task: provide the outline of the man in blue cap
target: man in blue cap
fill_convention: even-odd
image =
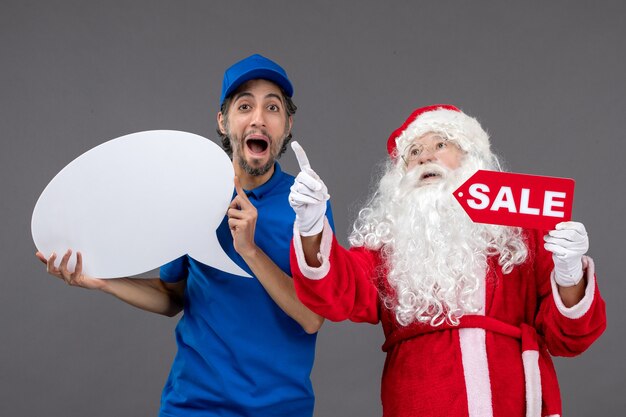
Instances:
[[[57,269],[54,265],[54,254],[49,260],[38,254],[50,273],[65,280],[68,284],[107,292],[134,306],[171,317],[185,311],[176,329],[178,351],[162,394],[160,417],[201,416],[239,417],[246,416],[312,416],[314,399],[310,376],[314,358],[316,334],[324,319],[307,308],[298,300],[290,274],[289,251],[295,216],[287,199],[295,177],[283,172],[276,161],[284,152],[291,137],[291,129],[296,108],[292,100],[293,88],[283,67],[260,55],[253,55],[234,64],[225,71],[217,121],[223,147],[232,159],[236,176],[234,197],[224,220],[217,230],[218,240],[228,255],[254,278],[250,279],[229,274],[184,256],[162,267],[159,279],[97,279],[82,275],[82,258],[78,256],[75,271],[68,271],[67,265],[71,252],[66,253]],[[324,224],[308,223],[311,233],[317,234]]]
[[[188,257],[183,257],[161,268],[161,279],[171,285],[186,281],[185,313],[176,330],[179,349],[162,398],[161,416],[311,416],[313,411],[313,394],[309,376],[313,364],[316,333],[323,322],[322,318],[305,307],[296,296],[290,273],[289,252],[294,216],[288,202],[288,194],[295,178],[283,172],[276,161],[284,152],[291,137],[292,117],[297,108],[292,102],[293,88],[284,70],[276,63],[260,55],[253,55],[227,68],[224,76],[217,123],[224,150],[232,157],[236,178],[236,194],[227,213],[228,220],[221,224],[217,232],[221,245],[229,256],[256,279],[241,278],[198,263]]]

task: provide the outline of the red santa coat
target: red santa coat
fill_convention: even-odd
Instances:
[[[381,394],[384,417],[434,416],[503,417],[520,416],[561,416],[561,403],[557,379],[550,355],[574,356],[586,350],[606,328],[605,306],[597,287],[592,259],[583,257],[587,284],[584,298],[570,309],[563,305],[553,278],[552,255],[543,248],[542,232],[525,231],[529,254],[527,261],[508,274],[503,274],[496,258],[489,258],[484,288],[485,308],[480,314],[462,317],[460,326],[432,326],[416,323],[403,327],[396,321],[394,313],[381,303],[379,293],[388,289],[380,252],[359,248],[345,249],[338,244],[327,224],[323,235],[320,256],[322,264],[319,268],[310,268],[304,259],[299,234],[296,229],[291,252],[292,271],[298,298],[314,312],[332,321],[350,320],[356,322],[382,323],[386,341],[382,349],[387,353],[383,374]]]

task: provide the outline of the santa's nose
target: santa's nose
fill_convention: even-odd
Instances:
[[[432,162],[436,160],[436,156],[435,152],[428,148],[424,148],[418,157],[418,164],[421,165]]]

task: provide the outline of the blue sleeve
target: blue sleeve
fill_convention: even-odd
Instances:
[[[164,265],[160,269],[160,279],[165,282],[172,283],[178,282],[182,280],[187,278],[188,274],[188,268],[189,264],[188,257],[185,255]]]
[[[334,234],[335,230],[334,222],[330,200],[328,200],[327,203],[326,216],[328,220],[330,226],[333,231]]]

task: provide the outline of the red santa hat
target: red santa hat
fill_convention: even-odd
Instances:
[[[482,159],[489,160],[492,156],[488,134],[483,129],[477,120],[467,115],[455,106],[447,104],[437,104],[415,109],[401,126],[392,132],[387,143],[387,150],[391,157],[395,160],[412,141],[430,132],[437,132],[446,135],[448,139],[453,140],[466,152],[474,154]]]

